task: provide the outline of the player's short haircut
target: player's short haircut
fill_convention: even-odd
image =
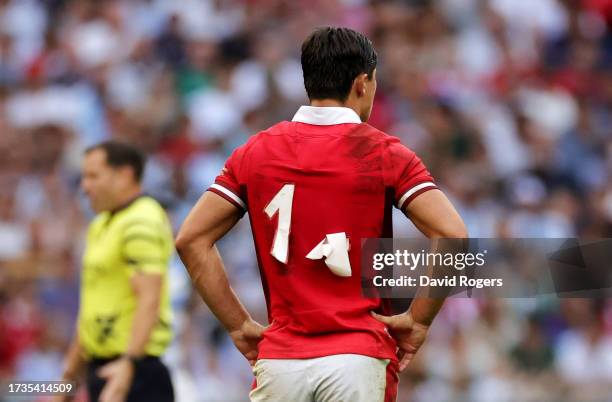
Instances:
[[[347,28],[333,27],[324,27],[316,30],[303,42],[301,50],[301,62],[305,88],[309,99],[333,99],[344,101],[348,98],[354,79],[362,73],[368,74],[368,79],[372,79],[372,74],[377,64],[377,54],[370,40],[360,33]]]
[[[137,182],[141,181],[146,160],[145,156],[139,149],[134,146],[124,142],[114,141],[111,140],[94,145],[85,150],[85,154],[88,154],[96,150],[103,150],[106,156],[106,161],[108,165],[115,168],[120,167],[127,166],[131,167],[135,178]]]

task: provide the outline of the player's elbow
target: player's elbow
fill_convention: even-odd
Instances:
[[[177,235],[175,242],[175,247],[179,255],[182,256],[186,254],[196,240],[196,237],[187,233],[181,229]]]
[[[178,233],[175,240],[175,247],[180,257],[182,257],[190,253],[191,250],[201,250],[212,247],[214,244],[205,233],[197,233],[181,228]]]

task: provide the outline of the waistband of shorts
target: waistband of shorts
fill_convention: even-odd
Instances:
[[[101,366],[109,363],[118,359],[122,357],[122,355],[114,355],[116,356],[104,357],[92,357],[88,360],[88,364],[95,366]],[[160,356],[147,355],[142,358],[138,360],[141,362],[154,362],[160,360]]]

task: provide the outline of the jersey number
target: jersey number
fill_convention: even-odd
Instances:
[[[272,246],[271,254],[281,263],[286,264],[288,260],[289,247],[288,249],[295,184],[285,184],[264,209],[264,211],[270,219],[278,213],[278,223]],[[326,264],[334,274],[345,277],[351,276],[351,268],[348,254],[349,248],[349,242],[344,231],[339,233],[326,234],[324,238],[306,255],[306,258],[314,260],[323,259]]]

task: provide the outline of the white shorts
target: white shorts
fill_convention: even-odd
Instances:
[[[277,401],[288,402],[384,402],[387,384],[387,371],[388,359],[379,359],[362,355],[352,354],[340,354],[310,359],[261,359],[257,361],[253,369],[256,379],[256,386],[249,395],[252,402],[268,402]]]

